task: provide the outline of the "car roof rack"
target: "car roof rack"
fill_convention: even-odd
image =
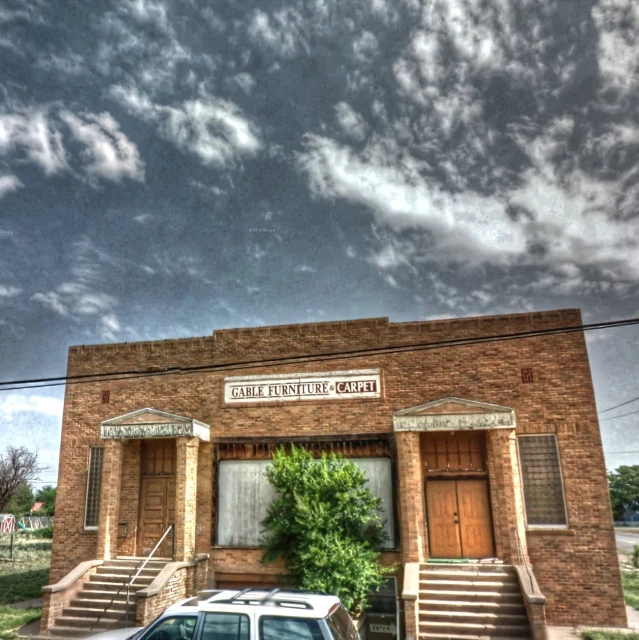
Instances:
[[[295,608],[302,608],[310,610],[314,610],[312,603],[292,598],[286,598],[286,593],[278,588],[274,588],[265,593],[261,590],[249,587],[241,590],[231,597],[224,599],[206,600],[211,604],[255,604],[265,606],[275,606]],[[274,598],[277,593],[281,593],[283,597]],[[251,593],[256,593],[256,596],[252,597]]]

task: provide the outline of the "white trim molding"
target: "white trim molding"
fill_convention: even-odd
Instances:
[[[514,429],[516,425],[515,413],[513,408],[483,402],[453,397],[446,397],[435,401],[419,405],[398,411],[393,414],[393,423],[394,431],[450,431],[473,430],[502,429]]]
[[[196,437],[205,442],[210,442],[210,426],[195,419],[150,408],[144,408],[123,415],[106,420],[101,423],[100,439],[140,439],[186,437]]]

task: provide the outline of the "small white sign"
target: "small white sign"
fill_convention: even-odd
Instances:
[[[224,397],[226,404],[236,404],[334,399],[373,398],[381,398],[381,375],[379,369],[341,371],[321,373],[307,373],[266,376],[241,376],[225,378]]]
[[[397,629],[394,623],[390,622],[392,623],[388,625],[376,624],[370,624],[369,626],[371,633],[381,633],[385,634],[396,635]]]

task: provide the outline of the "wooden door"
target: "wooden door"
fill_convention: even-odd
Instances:
[[[153,549],[169,526],[175,523],[175,477],[157,476],[155,477],[143,477],[142,482],[139,537],[139,554],[146,557]],[[167,536],[161,546],[156,552],[154,557],[173,557],[173,538],[174,534],[172,530]]]
[[[483,479],[456,481],[456,487],[461,544],[463,556],[469,558],[488,558],[494,556],[494,550],[492,526],[487,481]]]
[[[435,558],[464,558],[480,559],[494,556],[494,547],[487,479],[475,480],[426,480],[429,544],[429,556]]]
[[[429,542],[429,556],[435,558],[461,558],[461,544],[457,513],[456,482],[447,480],[441,481],[428,480],[426,484],[427,488],[427,503]]]

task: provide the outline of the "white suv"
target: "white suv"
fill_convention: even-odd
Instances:
[[[170,606],[156,620],[146,627],[108,631],[92,637],[96,640],[308,640],[359,640],[357,628],[337,597],[274,589],[269,591],[245,589],[241,591],[227,590],[206,592],[206,599],[191,598]]]

